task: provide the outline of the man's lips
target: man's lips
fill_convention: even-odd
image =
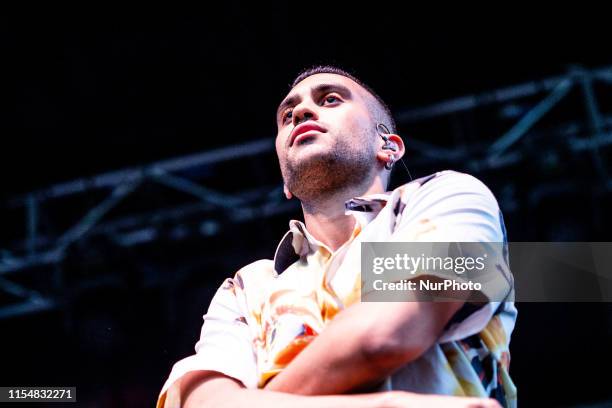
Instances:
[[[299,135],[311,131],[318,131],[324,133],[327,131],[322,127],[313,122],[305,122],[305,123],[298,125],[292,132],[290,136],[290,141],[289,145],[292,146]]]

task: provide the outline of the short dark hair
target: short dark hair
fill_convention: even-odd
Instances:
[[[340,75],[351,79],[363,88],[370,94],[371,94],[380,105],[389,123],[385,123],[389,128],[392,133],[397,133],[396,124],[390,109],[386,103],[382,99],[374,90],[362,81],[352,74],[343,69],[334,66],[324,65],[318,65],[306,69],[299,73],[292,83],[290,87],[292,90],[298,83],[311,76],[317,74],[323,74],[327,73]]]

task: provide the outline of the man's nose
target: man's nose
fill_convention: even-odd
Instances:
[[[293,121],[294,127],[305,121],[310,120],[316,120],[316,113],[308,106],[303,104],[293,109]]]

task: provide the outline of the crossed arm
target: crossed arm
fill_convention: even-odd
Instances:
[[[363,407],[500,407],[495,401],[475,398],[460,398],[417,394],[399,391],[342,395],[351,392],[359,392],[380,382],[401,366],[417,358],[433,344],[448,321],[461,306],[463,302],[432,302],[376,303],[356,303],[338,314],[320,335],[262,390],[245,389],[239,382],[221,374],[209,371],[192,372],[182,381],[181,392],[185,408],[244,406],[245,402],[254,407],[290,406],[294,408],[307,407],[342,407],[346,406]]]
[[[224,408],[248,406],[254,408],[287,407],[298,408],[343,408],[347,407],[360,408],[413,408],[417,407],[438,408],[502,408],[495,400],[489,399],[416,394],[402,391],[392,391],[380,393],[349,395],[307,396],[264,390],[244,388],[238,381],[213,371],[198,371],[187,374],[182,382],[181,391],[185,396],[181,406],[185,408],[203,408],[207,407]]]
[[[356,391],[376,385],[405,364],[416,359],[434,344],[446,324],[457,310],[461,307],[462,302],[371,302],[354,304],[337,315],[320,335],[307,347],[280,373],[267,384],[265,389],[307,395],[320,395],[337,394]]]

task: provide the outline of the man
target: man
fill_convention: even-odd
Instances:
[[[471,175],[450,171],[441,171],[386,192],[392,166],[405,154],[404,145],[387,106],[369,87],[351,75],[335,67],[316,67],[300,74],[278,109],[276,146],[287,197],[300,199],[305,222],[290,221],[290,229],[278,246],[273,260],[261,260],[246,266],[224,282],[210,304],[195,355],[176,363],[160,395],[157,406],[254,406],[333,407],[492,406],[516,404],[516,390],[508,374],[509,362],[508,342],[517,314],[512,302],[490,298],[482,305],[460,300],[449,302],[361,302],[360,243],[369,241],[448,242],[506,242],[505,230],[497,202],[486,186]],[[503,300],[511,299],[512,285],[510,278]],[[497,265],[502,273],[509,275],[506,265]],[[455,398],[462,396],[485,398]]]

